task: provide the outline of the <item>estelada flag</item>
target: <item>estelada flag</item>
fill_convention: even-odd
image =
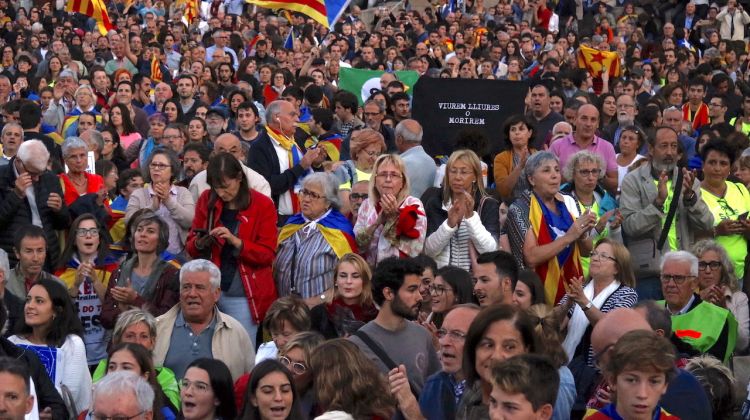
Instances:
[[[198,0],[177,0],[176,5],[179,6],[183,4],[185,5],[184,14],[184,18],[188,25],[191,25],[195,19],[199,16],[198,4]]]
[[[106,35],[110,30],[114,29],[114,26],[109,19],[108,13],[105,5],[102,0],[68,0],[66,6],[66,12],[77,12],[95,19],[99,30],[102,35]]]
[[[619,57],[616,52],[603,51],[580,45],[577,54],[578,66],[585,69],[594,77],[601,77],[602,69],[605,66],[610,77],[619,77],[621,74],[621,70]]]
[[[327,28],[333,27],[335,22],[345,11],[351,0],[246,0],[247,3],[253,4],[270,9],[281,10],[289,10],[302,13],[306,15]]]
[[[150,67],[151,71],[151,78],[153,82],[157,83],[162,81],[163,75],[161,69],[161,64],[156,54],[152,55]]]

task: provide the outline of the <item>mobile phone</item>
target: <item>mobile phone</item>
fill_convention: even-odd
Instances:
[[[748,217],[748,212],[744,212],[746,213],[743,213],[738,216],[738,220],[746,220]]]
[[[199,236],[203,236],[208,234],[208,230],[204,229],[194,229],[194,232]]]

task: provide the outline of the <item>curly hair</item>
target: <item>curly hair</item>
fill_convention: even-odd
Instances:
[[[365,357],[356,345],[347,339],[335,339],[326,342],[319,346],[311,357],[310,364],[313,375],[314,390],[318,404],[326,410],[339,410],[347,412],[355,419],[376,417],[385,418],[391,418],[395,410],[395,401],[391,395],[387,382],[373,362]]]

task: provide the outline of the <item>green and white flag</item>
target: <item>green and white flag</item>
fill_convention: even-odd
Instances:
[[[384,71],[368,70],[363,69],[345,68],[341,67],[339,74],[339,88],[350,92],[358,96],[360,106],[369,98],[371,89],[381,89],[380,80],[381,75],[385,73]],[[396,71],[395,74],[398,80],[402,82],[406,87],[406,93],[411,96],[413,87],[419,78],[419,74],[415,71]]]

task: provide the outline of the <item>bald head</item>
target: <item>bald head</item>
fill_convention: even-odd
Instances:
[[[224,133],[217,137],[214,143],[214,153],[216,154],[226,152],[231,154],[241,162],[243,162],[245,158],[242,146],[239,138],[235,134],[229,133]]]
[[[647,330],[652,331],[650,325],[642,314],[633,309],[627,308],[619,308],[607,313],[594,327],[591,336],[591,343],[595,354],[599,354],[616,343],[618,339],[628,332],[635,330]]]

